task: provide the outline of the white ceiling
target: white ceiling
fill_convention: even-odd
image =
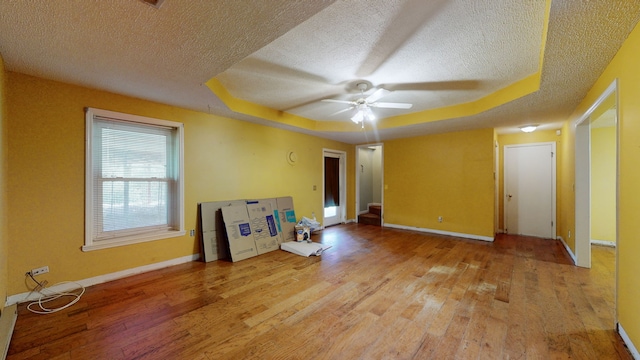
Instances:
[[[526,123],[538,123],[548,129],[557,129],[582,99],[640,18],[640,2],[624,0],[594,1],[553,0],[548,19],[548,32],[545,39],[546,2],[541,0],[474,0],[392,1],[386,0],[304,1],[275,0],[255,1],[189,1],[165,0],[159,10],[136,0],[66,0],[44,1],[0,0],[0,50],[8,70],[183,107],[353,143],[359,143],[441,132],[491,127],[507,133]],[[350,112],[332,116],[342,105],[318,101],[325,98],[353,100],[359,96],[354,84],[364,80],[373,86],[396,90],[381,101],[414,103],[412,110],[373,109],[379,118],[416,113],[476,101],[538,72],[541,76],[539,90],[478,114],[433,121],[425,116],[426,120],[365,130],[352,123],[350,129],[325,127],[323,131],[234,112],[204,84],[214,77],[235,98],[321,122],[332,121],[349,122]]]

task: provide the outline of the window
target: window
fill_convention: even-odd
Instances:
[[[184,235],[183,194],[183,125],[179,123],[90,108],[89,107],[86,111],[86,179],[85,240],[84,251],[111,247]]]

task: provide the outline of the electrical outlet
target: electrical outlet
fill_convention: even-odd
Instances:
[[[190,230],[190,235],[191,237],[195,236],[195,230],[193,229]]]
[[[438,222],[441,223],[443,222],[443,217],[441,216],[438,217]]]
[[[44,266],[39,268],[33,269],[31,270],[31,274],[34,276],[44,274],[49,272],[49,268],[48,266]]]

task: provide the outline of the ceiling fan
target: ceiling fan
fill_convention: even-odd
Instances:
[[[362,96],[356,100],[352,101],[329,99],[323,99],[322,102],[331,102],[351,105],[350,106],[331,115],[335,115],[354,109],[358,111],[350,118],[355,124],[362,123],[362,127],[364,127],[364,120],[372,121],[376,119],[371,108],[376,108],[410,109],[413,105],[409,103],[382,102],[378,102],[378,100],[392,92],[381,87],[372,94],[365,98],[363,93],[368,89],[369,85],[365,82],[356,83],[357,88],[361,91]]]

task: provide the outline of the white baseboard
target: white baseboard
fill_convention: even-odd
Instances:
[[[639,360],[640,360],[640,353],[626,333],[620,323],[617,324],[618,332],[627,346],[634,359]]]
[[[561,236],[557,236],[557,239],[561,241],[561,242],[572,259],[574,263],[574,265],[577,265],[577,259],[575,255],[572,251],[568,245]]]
[[[491,237],[477,235],[445,231],[425,228],[420,228],[416,227],[385,223],[383,226],[386,227],[423,232],[451,236],[463,238],[493,242],[495,238]]]
[[[614,241],[602,240],[591,239],[590,242],[592,245],[596,245],[603,246],[611,247],[615,248],[616,247],[616,243]]]
[[[190,262],[198,260],[200,258],[200,254],[194,254],[178,258],[125,270],[76,281],[48,287],[51,291],[61,292],[68,291],[78,287],[74,283],[79,284],[86,287],[114,280],[138,274],[160,269],[176,265]],[[8,306],[28,301],[36,300],[41,296],[39,293],[29,292],[25,292],[20,294],[12,295],[8,297],[5,306]]]
[[[0,345],[2,348],[0,351],[0,359],[5,360],[7,355],[11,339],[17,318],[17,306],[14,304],[4,308],[0,317]]]

